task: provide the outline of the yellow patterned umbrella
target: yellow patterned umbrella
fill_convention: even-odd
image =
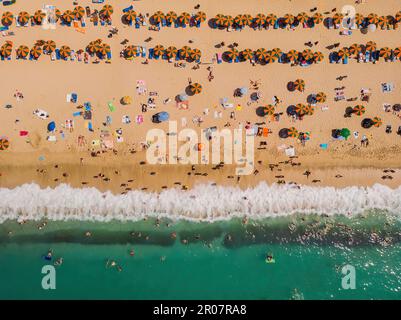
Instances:
[[[84,17],[85,13],[85,9],[81,6],[75,6],[74,11],[73,9],[73,14],[74,14],[76,19],[80,19]]]
[[[264,60],[262,61],[266,60],[267,54],[267,50],[265,48],[262,48],[258,49],[255,53],[255,54],[259,61],[260,60]]]
[[[202,22],[206,21],[206,13],[202,11],[198,11],[200,12],[197,12],[194,18],[194,20],[198,22]]]
[[[266,16],[264,14],[260,13],[259,14],[258,13],[254,19],[255,24],[260,26],[265,24],[266,22]]]
[[[125,58],[129,58],[134,57],[137,55],[138,51],[137,46],[131,45],[127,47],[126,47],[124,51],[124,54]]]
[[[180,49],[179,54],[182,59],[186,59],[190,57],[190,55],[191,51],[192,51],[190,47],[186,46],[185,46]]]
[[[320,13],[315,13],[312,18],[315,24],[320,24],[323,20],[323,15]]]
[[[296,113],[301,116],[306,114],[307,112],[307,108],[304,104],[300,103],[298,103],[295,108]]]
[[[109,18],[113,14],[114,10],[112,6],[108,4],[106,4],[106,6],[105,4],[101,10],[100,9],[101,16]]]
[[[294,138],[298,137],[298,130],[294,127],[292,127],[288,129],[288,134],[289,136]]]
[[[100,50],[100,43],[97,41],[91,41],[86,48],[86,51],[90,53],[90,54],[94,54],[95,53],[99,50]]]
[[[44,19],[46,15],[45,14],[42,10],[38,10],[34,13],[34,17],[33,18],[36,24],[41,25],[43,20]]]
[[[170,58],[175,57],[178,51],[176,47],[172,46],[169,46],[165,51],[168,58]]]
[[[247,25],[250,26],[252,24],[253,20],[252,16],[249,14],[243,14],[242,17],[243,21],[243,25]]]
[[[164,50],[165,50],[164,46],[160,45],[156,45],[154,48],[154,54],[157,56],[162,56],[164,54]]]
[[[234,48],[233,48],[226,52],[227,56],[231,59],[229,60],[236,60],[234,59],[238,58],[239,54],[238,50]]]
[[[43,51],[49,54],[53,52],[56,48],[56,44],[53,40],[49,40],[45,42],[43,46]]]
[[[129,10],[129,11],[125,13],[124,18],[124,20],[128,22],[132,22],[135,21],[136,17],[137,17],[137,13],[133,10]]]
[[[97,52],[99,55],[103,57],[107,55],[107,53],[110,53],[111,52],[111,48],[109,44],[104,43],[102,45],[101,43],[99,50]]]
[[[190,89],[193,94],[198,94],[202,92],[202,85],[198,83],[193,83],[195,84],[191,84]]]
[[[311,105],[307,105],[306,108],[306,115],[313,115],[314,113],[314,107]]]
[[[298,79],[294,81],[294,83],[295,89],[301,92],[303,92],[305,89],[305,81],[302,79]]]
[[[338,51],[338,55],[340,58],[349,57],[349,53],[347,49],[348,48],[343,47],[345,48],[343,48]]]
[[[302,24],[308,21],[309,20],[309,16],[304,12],[302,12],[297,15],[297,20]]]
[[[23,45],[21,45],[17,50],[17,56],[21,58],[26,58],[28,56],[29,52],[29,48],[27,46]]]
[[[360,45],[356,43],[355,43],[351,45],[348,50],[350,54],[355,54],[355,55],[361,52],[362,49]]]
[[[314,55],[314,54],[310,49],[306,49],[302,52],[302,55],[306,61],[307,60],[313,59]]]
[[[226,18],[223,14],[217,14],[215,18],[215,20],[216,24],[220,26],[224,26]]]
[[[175,22],[178,16],[174,11],[169,11],[166,15],[166,21],[167,21],[171,23]]]
[[[369,51],[375,51],[377,47],[377,44],[373,41],[369,41],[366,45],[366,50]]]
[[[272,63],[276,61],[277,60],[277,56],[274,52],[270,51],[267,51],[266,58],[267,59],[265,59],[267,63]]]
[[[18,16],[18,21],[20,25],[24,25],[23,26],[28,24],[30,17],[30,16],[27,12],[23,11],[24,12],[20,12]]]
[[[225,17],[225,21],[224,26],[228,27],[232,26],[234,22],[234,18],[230,15],[228,15]]]
[[[243,22],[242,15],[240,14],[236,16],[235,15],[234,22],[234,23],[238,25],[239,26],[243,26]]]
[[[243,59],[245,60],[249,60],[253,59],[253,50],[249,49],[245,49],[240,52],[240,53]]]
[[[283,18],[284,18],[284,21],[285,23],[290,25],[295,21],[295,17],[291,14],[285,14]]]
[[[313,58],[315,62],[319,62],[323,61],[324,57],[323,53],[319,51],[315,52],[314,52],[313,56],[314,54]]]
[[[267,23],[272,26],[276,23],[277,20],[277,16],[274,14],[268,14],[266,17],[266,23]]]
[[[65,23],[70,23],[74,20],[75,16],[73,12],[71,10],[67,10],[63,13],[62,18]]]
[[[380,16],[378,20],[378,25],[383,29],[387,27],[389,23],[389,18],[388,20],[387,16]]]
[[[34,59],[38,59],[42,53],[42,51],[41,47],[37,46],[35,46],[31,49],[30,53],[31,55]]]
[[[361,105],[358,105],[353,108],[353,113],[354,113],[359,116],[363,115],[364,114],[366,110],[365,106]]]
[[[263,107],[264,115],[273,115],[275,111],[275,107],[274,106],[269,104],[270,105],[266,105]]]
[[[380,127],[382,124],[382,119],[379,117],[374,117],[373,120],[373,125],[376,127]]]
[[[4,26],[11,26],[13,22],[14,17],[12,13],[7,11],[2,14],[2,18],[1,21]]]
[[[178,18],[179,22],[183,24],[188,24],[191,18],[190,14],[186,12],[183,12]]]
[[[190,56],[192,60],[196,61],[200,59],[201,57],[201,51],[198,49],[192,49],[191,54]]]
[[[369,13],[368,20],[370,24],[377,24],[379,19],[377,14],[371,13],[370,15]]]
[[[2,45],[0,49],[0,53],[2,57],[9,57],[11,55],[12,51],[12,44],[8,43],[6,43]]]
[[[380,51],[380,56],[384,58],[389,58],[391,55],[391,49],[387,47],[383,47],[385,48],[381,48]]]
[[[163,12],[159,11],[158,11],[151,17],[153,21],[154,22],[158,24],[162,22],[165,18],[165,16]]]
[[[279,48],[274,48],[271,50],[274,55],[278,58],[279,58],[282,53],[281,49]]]
[[[344,18],[344,15],[340,13],[336,13],[333,17],[333,20],[335,24],[341,24]]]
[[[0,150],[4,150],[8,149],[10,144],[8,139],[4,137],[0,138]]]
[[[287,56],[290,61],[294,61],[298,59],[299,53],[297,50],[291,49],[293,50],[290,50],[287,54]]]
[[[325,93],[324,92],[320,92],[316,94],[316,101],[322,103],[324,103],[326,101],[327,97]]]
[[[363,15],[359,13],[356,13],[354,19],[356,20],[354,20],[356,24],[358,27],[361,26],[364,21],[364,19],[365,19]]]
[[[62,46],[60,49],[60,56],[65,59],[69,57],[71,53],[71,49],[67,46]]]

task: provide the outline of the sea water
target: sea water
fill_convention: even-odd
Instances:
[[[43,220],[22,224],[9,220],[0,225],[0,299],[217,299],[401,299],[401,222],[398,214],[373,209],[354,216],[297,213],[280,217],[270,217],[262,219],[238,218],[214,222],[199,222],[161,218],[122,222],[115,220],[107,222],[59,221]],[[44,276],[41,272],[43,266],[52,264],[62,256],[63,264],[56,267],[56,290],[43,290],[41,283]],[[346,264],[355,267],[355,289],[343,288],[343,268]],[[272,254],[276,263],[266,263],[266,254]],[[50,249],[54,255],[49,262],[43,258]],[[107,261],[114,261],[122,268],[111,267]]]

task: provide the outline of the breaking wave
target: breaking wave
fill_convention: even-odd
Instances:
[[[307,213],[333,215],[337,214],[348,215],[355,215],[371,209],[378,209],[401,215],[401,186],[395,189],[378,184],[368,188],[352,186],[344,188],[283,185],[269,185],[262,183],[255,187],[242,190],[235,187],[227,187],[208,185],[200,185],[189,191],[170,189],[157,193],[138,191],[132,191],[123,195],[115,195],[110,192],[101,192],[95,188],[73,188],[68,185],[60,185],[53,189],[49,188],[41,189],[37,184],[26,184],[12,189],[0,188],[0,223],[9,220],[39,220],[44,218],[54,220],[112,221],[110,220],[134,221],[149,217],[167,217],[173,219],[183,219],[195,221],[214,221],[246,216],[253,218],[262,218],[289,215],[295,213]]]

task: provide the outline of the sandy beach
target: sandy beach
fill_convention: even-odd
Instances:
[[[9,139],[9,149],[0,151],[0,187],[9,189],[32,181],[44,187],[66,183],[74,187],[95,187],[102,191],[110,190],[114,193],[124,193],[135,189],[154,191],[170,188],[189,188],[198,184],[238,185],[242,188],[254,186],[260,182],[308,184],[318,186],[371,186],[378,183],[395,188],[401,183],[401,136],[396,134],[401,122],[400,113],[384,111],[383,104],[395,105],[401,103],[401,64],[399,60],[386,62],[382,59],[375,63],[359,63],[351,58],[348,64],[329,62],[329,46],[338,43],[343,47],[374,41],[378,47],[401,47],[400,30],[378,30],[364,34],[359,30],[353,30],[351,35],[340,35],[340,29],[329,29],[321,24],[311,28],[256,30],[249,28],[238,31],[212,29],[206,21],[220,13],[227,15],[269,13],[281,16],[303,12],[312,15],[310,9],[315,8],[326,17],[338,12],[350,2],[344,0],[324,1],[288,1],[272,0],[261,3],[257,0],[224,2],[171,0],[166,3],[154,0],[130,1],[111,0],[106,3],[113,5],[112,25],[118,29],[118,34],[108,38],[110,26],[95,26],[88,22],[83,35],[72,27],[59,26],[54,30],[44,30],[39,26],[17,27],[13,24],[10,28],[14,35],[0,37],[0,44],[12,40],[14,49],[23,44],[31,48],[37,40],[54,40],[58,46],[67,45],[74,50],[85,49],[89,42],[100,39],[111,46],[112,56],[111,63],[86,63],[75,61],[52,61],[48,55],[42,55],[37,61],[21,60],[0,61],[3,79],[0,94],[0,136]],[[222,128],[229,123],[231,129],[257,123],[271,131],[267,136],[256,136],[254,171],[250,176],[235,176],[234,166],[196,165],[152,165],[146,163],[146,150],[142,149],[148,130],[156,127],[168,131],[168,123],[155,124],[151,121],[153,113],[167,111],[171,120],[176,120],[180,131],[185,117],[186,127],[200,131],[213,126]],[[307,42],[316,43],[310,49],[325,54],[322,62],[304,67],[278,63],[252,66],[249,62],[216,64],[216,54],[227,51],[230,44],[237,43],[238,49],[279,48],[283,51],[308,49]],[[164,27],[155,32],[142,25],[140,30],[121,23],[122,10],[132,4],[137,13],[152,15],[156,10],[195,13],[200,10],[206,13],[208,19],[198,28],[182,28]],[[128,39],[127,45],[139,45],[151,48],[157,45],[181,47],[185,45],[202,50],[202,57],[198,69],[191,69],[197,63],[187,63],[184,69],[162,59],[143,64],[144,58],[135,58],[131,61],[120,57],[123,39]],[[285,113],[289,105],[306,104],[308,95],[323,91],[327,96],[327,101],[316,105],[314,114],[295,121]],[[366,16],[373,12],[379,15],[395,15],[401,8],[397,0],[371,0],[355,6],[357,12]],[[178,109],[173,98],[185,92],[190,80],[202,84],[202,93],[188,97],[188,110]],[[32,14],[43,6],[43,1],[33,0],[28,3],[21,1],[7,8],[16,15],[24,10]],[[293,138],[281,139],[278,134],[281,129],[292,127],[310,134],[305,145]],[[84,102],[91,102],[93,131],[86,129],[84,119],[72,116]],[[259,117],[255,111],[259,106],[273,104],[275,95],[280,100],[275,109],[280,115],[280,121],[273,121],[271,116]],[[107,130],[113,138],[113,147],[108,150],[92,145],[92,141],[99,141],[102,130]],[[345,109],[359,104],[366,106],[366,114],[344,118]],[[288,92],[287,83],[297,79],[305,80],[304,92]],[[332,129],[348,128],[352,135],[346,140],[333,140]],[[381,127],[361,128],[361,119],[379,117],[383,123]],[[158,92],[153,96],[155,107],[143,112],[142,105],[149,103],[149,92]],[[61,11],[75,8],[71,1],[58,1],[57,6]],[[139,95],[136,89],[138,79],[146,83],[147,93]],[[101,9],[104,4],[93,4],[88,1],[77,1],[80,6]],[[32,113],[37,109],[45,110],[50,116],[44,121]],[[369,103],[360,101],[361,89],[370,89]],[[66,96],[69,92],[78,94],[78,103],[66,102]],[[235,89],[247,87],[249,92],[241,97],[234,97]],[[341,87],[345,100],[335,101],[335,89]],[[291,146],[295,147],[295,157],[288,157],[283,150]],[[133,97],[131,105],[121,105],[120,99],[125,96]],[[63,126],[69,118],[75,120],[72,132]],[[382,83],[392,83],[392,92],[382,92]],[[57,128],[52,134],[47,131],[47,124],[53,120]],[[235,107],[224,109],[220,103],[222,97]],[[261,95],[258,101],[250,102],[253,91]],[[370,141],[367,147],[361,145],[363,135]],[[128,114],[131,123],[122,123],[121,119]],[[108,102],[113,103],[117,110],[110,112]],[[83,136],[86,144],[78,145],[79,136]],[[13,96],[17,91],[23,94],[23,100]],[[138,115],[143,117],[143,123],[135,122]],[[201,124],[194,123],[193,118],[202,118]],[[107,116],[112,117],[111,123],[105,126]],[[48,136],[54,136],[57,141],[47,141]],[[251,81],[259,83],[254,91]],[[391,126],[392,132],[386,133],[386,126]],[[222,42],[226,43],[222,48],[215,47]],[[214,78],[208,81],[210,69]],[[346,101],[356,96],[356,101]],[[172,101],[164,104],[169,97]]]

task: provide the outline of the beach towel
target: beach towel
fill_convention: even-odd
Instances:
[[[136,118],[136,123],[138,124],[142,124],[144,120],[143,115],[137,115]]]
[[[295,155],[295,149],[294,147],[290,147],[285,149],[285,154],[289,157],[294,157]]]
[[[130,117],[128,115],[124,115],[122,118],[122,123],[125,124],[130,124],[131,122]]]
[[[328,146],[328,144],[326,143],[322,143],[324,144],[320,144],[320,148],[323,150],[327,150]]]
[[[112,102],[108,102],[108,106],[110,111],[113,112],[115,111],[115,107]]]
[[[22,130],[19,132],[20,137],[21,136],[27,136],[28,135],[28,131]]]

